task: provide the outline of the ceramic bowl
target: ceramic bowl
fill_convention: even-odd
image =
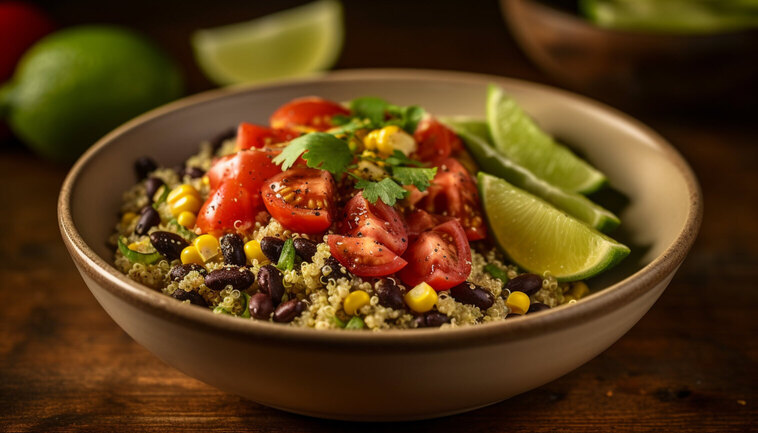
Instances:
[[[728,31],[706,34],[683,34],[625,31],[601,28],[565,8],[554,6],[567,3],[575,6],[576,2],[556,0],[500,0],[502,13],[515,39],[532,61],[561,84],[590,95],[595,95],[613,103],[636,108],[680,109],[699,110],[755,106],[757,102],[755,95],[758,91],[758,62],[754,59],[758,44],[758,29]]]
[[[87,286],[106,312],[136,341],[178,370],[227,392],[238,394],[261,404],[301,414],[345,420],[400,420],[421,419],[468,411],[509,398],[560,377],[598,355],[630,329],[661,295],[693,243],[701,218],[701,195],[694,175],[680,155],[658,135],[635,120],[589,99],[545,86],[494,76],[422,70],[359,70],[337,72],[318,78],[257,87],[218,90],[193,96],[154,110],[128,123],[103,138],[79,159],[63,184],[58,207],[62,237]],[[265,123],[273,109],[295,97],[314,94],[340,102],[364,95],[377,95],[398,104],[419,104],[435,115],[484,115],[486,85],[493,82],[505,88],[549,131],[569,143],[607,174],[612,185],[630,199],[621,213],[622,227],[615,235],[634,247],[635,254],[609,273],[591,281],[594,293],[578,303],[507,321],[448,330],[428,329],[374,332],[319,331],[211,314],[207,309],[181,303],[129,280],[111,265],[114,253],[106,243],[116,221],[122,193],[135,182],[131,163],[139,156],[150,155],[167,167],[180,163],[197,149],[198,143],[242,121]]]

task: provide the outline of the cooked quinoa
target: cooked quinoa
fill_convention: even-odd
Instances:
[[[272,237],[284,240],[301,237],[317,242],[317,251],[309,262],[302,261],[291,270],[282,272],[285,291],[282,302],[295,299],[303,302],[304,310],[287,325],[320,329],[342,329],[352,316],[360,316],[365,328],[376,331],[397,328],[403,329],[423,326],[418,314],[407,308],[395,309],[380,305],[379,286],[386,283],[386,278],[363,278],[349,274],[343,267],[340,272],[348,277],[330,278],[334,271],[328,263],[331,254],[325,238],[331,231],[321,236],[294,233],[286,229],[276,220],[270,217],[265,221],[259,221],[244,236],[243,242]],[[471,271],[467,281],[489,292],[495,301],[484,311],[478,307],[457,301],[448,291],[440,291],[433,310],[445,316],[442,328],[464,326],[507,319],[512,312],[506,302],[510,294],[504,282],[485,271],[485,265],[493,265],[511,280],[522,274],[516,266],[507,263],[499,252],[484,241],[473,242]],[[178,290],[199,295],[213,313],[249,317],[248,299],[260,290],[257,282],[242,291],[228,285],[221,290],[213,290],[206,285],[204,275],[196,271],[191,271],[178,281],[173,281],[169,275],[172,268],[183,264],[180,259],[168,260],[164,258],[152,264],[133,263],[116,248],[115,265],[119,270],[135,281],[170,296]],[[115,246],[120,237],[134,252],[145,253],[154,251],[149,234],[161,231],[186,236],[187,230],[170,221],[174,218],[165,200],[155,207],[162,221],[142,235],[135,234],[139,211],[149,205],[146,189],[146,180],[142,180],[123,194],[120,219],[109,241]],[[204,172],[210,168],[213,158],[235,152],[235,139],[229,139],[214,147],[208,142],[201,144],[199,152],[188,159],[183,168],[156,168],[149,173],[150,177],[161,179],[169,192],[185,183],[195,188],[205,201],[209,194],[207,178],[180,174],[193,167]],[[542,288],[530,296],[531,304],[539,303],[552,307],[572,301],[578,297],[567,293],[578,284],[559,283],[549,275],[542,275]],[[357,290],[367,292],[370,301],[359,308],[355,314],[347,314],[344,305],[346,297]],[[204,264],[206,272],[225,268],[222,255],[218,254]],[[257,278],[261,267],[269,262],[253,259],[247,261],[245,267]],[[405,294],[409,289],[398,278],[391,281]]]

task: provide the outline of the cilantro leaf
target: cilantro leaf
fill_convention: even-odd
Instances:
[[[407,132],[412,135],[417,128],[418,124],[426,113],[424,109],[418,106],[398,106],[391,105],[387,109],[391,116],[398,118],[396,124]]]
[[[385,117],[385,113],[389,105],[385,100],[375,97],[362,97],[351,100],[350,109],[353,116],[364,119],[369,119],[373,125],[379,125],[383,123]]]
[[[347,143],[330,134],[321,132],[314,132],[293,139],[283,150],[280,154],[273,159],[274,163],[281,164],[282,170],[286,170],[292,167],[296,162],[298,158],[302,155],[306,162],[308,167],[322,169],[330,172],[335,175],[341,174],[352,161],[353,155]]]
[[[378,182],[361,179],[356,183],[355,188],[363,190],[363,195],[370,203],[376,203],[377,199],[381,199],[386,204],[390,206],[394,205],[398,199],[404,199],[408,191],[399,186],[395,181],[390,178],[386,178]]]
[[[430,182],[435,176],[437,171],[437,167],[428,168],[416,167],[393,167],[392,172],[393,178],[403,185],[414,185],[421,191],[425,190],[430,186]]]
[[[393,154],[382,161],[391,166],[421,166],[423,163],[419,161],[408,158],[406,155],[399,150],[394,150]]]

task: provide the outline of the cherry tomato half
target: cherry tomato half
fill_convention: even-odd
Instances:
[[[338,235],[329,235],[327,240],[332,256],[341,264],[354,274],[363,277],[376,277],[390,275],[405,267],[407,262],[378,241],[365,237],[349,237]]]
[[[392,207],[379,200],[372,204],[359,193],[346,204],[344,211],[344,217],[341,224],[341,232],[347,236],[371,238],[381,243],[398,255],[402,255],[408,245],[408,237],[405,225],[399,213]]]
[[[406,285],[412,287],[422,282],[426,282],[437,291],[446,290],[465,281],[471,272],[471,251],[463,229],[457,220],[450,220],[420,234],[418,238],[411,244],[403,257],[409,264],[397,274]]]
[[[331,225],[334,212],[334,195],[335,187],[333,179],[329,172],[322,170],[304,167],[295,167],[270,178],[261,189],[264,204],[269,213],[286,228],[298,233],[322,233]]]
[[[238,127],[237,131],[236,146],[237,150],[243,150],[253,148],[261,148],[268,145],[287,142],[297,137],[299,133],[285,129],[278,129],[242,122]]]
[[[256,216],[261,208],[260,197],[256,194],[252,194],[237,181],[229,181],[222,184],[218,189],[214,190],[198,212],[196,224],[203,232],[218,235],[222,233],[231,231],[246,232],[254,226]]]
[[[453,219],[453,217],[431,214],[421,209],[416,209],[406,216],[406,225],[408,229],[408,234],[411,240],[417,238],[421,233],[434,227],[446,221]]]
[[[473,178],[463,166],[455,158],[447,158],[439,163],[437,173],[430,186],[427,190],[427,195],[419,202],[418,207],[430,213],[455,217],[465,229],[466,235],[470,241],[486,238],[486,227],[482,215],[477,187]]]
[[[332,127],[331,119],[335,115],[348,115],[349,111],[341,105],[331,101],[316,97],[306,97],[295,99],[277,109],[270,119],[270,126],[276,128],[289,129],[297,131],[323,131]]]
[[[432,117],[425,117],[418,125],[413,137],[419,145],[414,157],[419,160],[429,162],[435,165],[447,158],[453,153],[463,149],[463,145],[460,139],[454,132]]]

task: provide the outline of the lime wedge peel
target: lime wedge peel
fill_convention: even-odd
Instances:
[[[619,226],[620,222],[617,216],[580,194],[564,191],[537,177],[531,172],[501,155],[486,142],[482,140],[481,135],[475,135],[464,130],[471,122],[461,127],[456,126],[453,120],[448,123],[452,128],[461,137],[479,166],[486,172],[499,176],[515,186],[523,189],[539,197],[576,218],[588,224],[597,230],[608,232]]]
[[[516,101],[495,85],[489,85],[487,97],[487,119],[495,148],[506,157],[527,169],[540,178],[566,191],[575,192],[584,194],[593,192],[605,185],[607,179],[602,173],[574,154],[566,147],[555,142],[553,138],[540,129],[529,116],[520,107]]]
[[[497,177],[482,172],[478,173],[478,184],[483,205],[492,235],[502,250],[512,261],[525,270],[542,275],[547,271],[561,281],[575,281],[589,278],[611,268],[628,255],[630,251],[628,247],[593,229],[589,226],[557,209],[541,199],[520,189]]]
[[[314,2],[245,22],[209,29],[199,30],[194,33],[191,40],[197,62],[208,78],[220,85],[259,82],[303,76],[328,69],[336,63],[343,45],[344,31],[342,7],[338,0],[319,0]]]

